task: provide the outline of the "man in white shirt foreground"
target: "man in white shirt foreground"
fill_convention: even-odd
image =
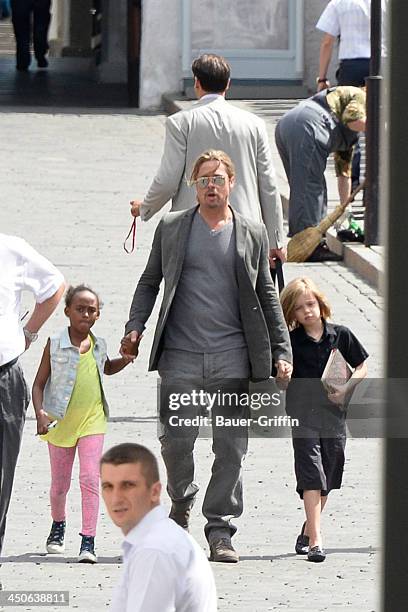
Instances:
[[[113,447],[104,454],[101,460],[101,479],[102,495],[111,519],[126,535],[122,546],[124,564],[121,581],[116,589],[111,606],[111,612],[213,612],[217,610],[215,583],[210,566],[202,550],[190,535],[167,516],[167,512],[160,504],[161,487],[156,457],[146,448],[138,444],[126,443]]]
[[[15,469],[19,452],[26,411],[30,398],[29,391],[18,358],[38,338],[38,331],[56,308],[62,296],[65,286],[62,274],[46,259],[21,238],[0,234],[0,259],[1,265],[0,284],[0,464],[0,554],[2,548],[7,516],[12,490]],[[20,310],[23,290],[33,292],[36,303],[32,313],[22,327]]]

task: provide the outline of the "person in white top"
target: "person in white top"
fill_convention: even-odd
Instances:
[[[319,73],[316,80],[318,92],[330,87],[330,83],[327,77],[328,68],[331,60],[336,40],[339,39],[339,65],[336,75],[337,85],[349,85],[357,87],[365,87],[365,79],[369,76],[370,70],[371,42],[370,38],[371,30],[370,22],[371,18],[371,0],[331,0],[326,7],[318,20],[316,28],[324,33],[321,43],[319,62]],[[352,185],[353,191],[360,182],[360,162],[361,154],[358,140],[355,146],[352,167]],[[382,0],[382,20],[385,25],[386,0]],[[385,39],[383,35],[382,55],[385,55]]]
[[[327,76],[327,72],[336,40],[340,38],[339,51],[339,67],[336,76],[339,85],[365,86],[365,79],[369,74],[369,65],[371,53],[370,32],[371,0],[331,0],[318,20],[316,28],[324,33],[320,47],[319,74],[317,78],[317,90],[320,91],[330,86]]]
[[[28,390],[18,358],[37,338],[39,330],[58,305],[65,287],[64,278],[54,265],[36,251],[21,238],[0,234],[0,257],[1,265],[0,288],[0,443],[2,450],[0,457],[0,553],[2,548],[6,524],[6,519],[11,495],[15,469],[19,451],[27,407],[30,399]],[[34,294],[36,303],[32,313],[23,327],[20,322],[20,313],[22,293],[27,290]]]
[[[143,201],[134,199],[131,203],[131,214],[136,217],[140,215],[143,221],[147,221],[171,199],[172,211],[187,210],[196,206],[195,194],[188,180],[196,160],[204,150],[213,149],[225,151],[234,161],[236,172],[236,185],[231,197],[232,208],[251,220],[265,223],[268,235],[272,268],[276,257],[284,261],[285,255],[282,248],[284,239],[282,205],[276,182],[275,173],[265,123],[261,118],[228,102],[225,98],[230,82],[230,66],[223,57],[212,54],[204,54],[193,61],[194,90],[198,100],[192,107],[167,117],[165,145],[160,166]]]
[[[215,612],[217,608],[215,582],[209,563],[202,550],[191,536],[167,516],[167,512],[160,504],[161,485],[156,457],[145,447],[132,443],[123,443],[108,450],[101,458],[101,480],[102,496],[112,521],[121,529],[125,537],[122,547],[124,565],[121,580],[115,591],[110,608],[110,612]]]

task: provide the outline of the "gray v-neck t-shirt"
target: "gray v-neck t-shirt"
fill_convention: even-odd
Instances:
[[[238,285],[236,271],[236,240],[234,223],[231,221],[218,230],[212,230],[197,211],[193,219],[180,278],[165,327],[164,348],[211,353],[247,346],[240,316]]]

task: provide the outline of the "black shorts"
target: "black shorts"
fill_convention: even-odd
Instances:
[[[335,435],[331,432],[327,438],[321,431],[310,428],[303,427],[296,430],[296,437],[292,436],[297,484],[296,490],[303,500],[303,490],[320,490],[322,496],[326,496],[333,489],[339,489],[341,485],[344,467],[345,455],[346,434],[343,428]]]

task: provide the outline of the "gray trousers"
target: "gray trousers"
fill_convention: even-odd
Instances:
[[[1,553],[6,525],[6,520],[12,491],[15,469],[20,448],[26,411],[30,398],[28,387],[24,378],[21,366],[17,363],[9,367],[0,368],[0,458],[1,462],[0,471],[0,553]]]
[[[285,114],[277,125],[275,133],[276,144],[285,169],[290,188],[289,211],[289,237],[308,227],[315,226],[327,215],[327,190],[324,174],[329,155],[332,151],[332,135],[337,126],[329,112],[312,100],[307,100]]]
[[[208,393],[215,393],[219,390],[223,393],[248,393],[248,382],[250,370],[247,348],[240,348],[217,353],[195,353],[179,350],[164,350],[160,358],[158,368],[161,379],[160,417],[162,428],[160,439],[163,457],[167,471],[167,490],[175,508],[181,510],[192,508],[199,487],[194,480],[194,444],[199,432],[199,426],[177,427],[169,427],[169,394],[204,390]],[[248,429],[246,425],[232,428],[215,426],[215,415],[221,415],[227,418],[248,418],[248,407],[220,403],[215,404],[212,410],[212,429],[213,439],[212,450],[215,456],[212,467],[212,472],[203,503],[203,513],[207,520],[205,527],[205,535],[210,542],[221,537],[231,537],[236,531],[236,526],[231,523],[231,519],[240,516],[243,510],[242,475],[242,464],[247,450],[248,440]],[[179,413],[191,417],[203,414],[198,406],[188,405]]]

